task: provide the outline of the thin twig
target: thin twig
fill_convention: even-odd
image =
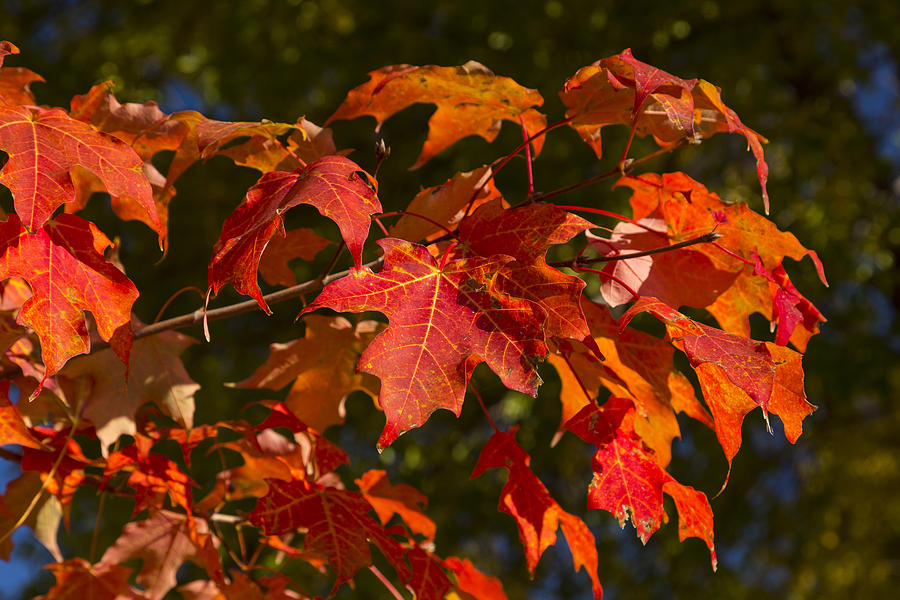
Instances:
[[[384,575],[374,564],[369,566],[369,569],[381,582],[396,600],[405,600],[403,596],[389,580]]]
[[[587,258],[581,257],[577,258],[572,261],[562,261],[548,264],[555,267],[571,267],[574,265],[580,265],[591,264],[624,260],[668,252],[703,243],[711,243],[723,236],[717,232],[713,231],[697,237],[674,244],[644,251],[601,257]]]
[[[569,186],[548,192],[535,194],[534,201],[544,201],[567,193],[572,191],[586,187],[612,177],[628,173],[636,167],[665,154],[669,153],[687,143],[682,140],[638,159],[629,160],[621,167],[618,165],[606,171],[595,176]]]
[[[308,293],[320,290],[330,282],[346,276],[354,270],[348,269],[323,278],[312,280],[268,294],[263,297],[267,304],[274,304],[296,298]],[[170,330],[183,328],[200,324],[204,319],[204,310],[200,308],[190,313],[162,321],[137,329],[134,333],[134,339],[139,339]],[[250,300],[206,311],[205,316],[207,321],[219,320],[251,312],[260,308],[256,300]],[[109,347],[109,343],[101,341],[92,345],[89,354],[94,353]],[[382,264],[383,259],[379,258],[363,265],[363,268],[374,269]]]
[[[470,381],[470,386],[472,391],[476,397],[479,403],[491,426],[496,433],[499,433],[500,431],[491,416],[484,402],[482,397],[479,392],[475,386],[474,381]]]

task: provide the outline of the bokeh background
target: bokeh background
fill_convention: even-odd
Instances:
[[[558,380],[549,366],[538,399],[505,392],[487,372],[476,375],[494,414],[504,425],[521,424],[519,441],[534,457],[533,466],[566,510],[584,515],[599,541],[601,579],[608,598],[879,598],[900,587],[900,332],[897,325],[900,180],[900,3],[884,1],[682,0],[678,2],[319,0],[204,2],[189,0],[93,1],[1,0],[0,37],[17,43],[23,54],[6,60],[41,73],[48,82],[32,86],[40,103],[61,106],[99,81],[114,80],[120,101],[157,101],[166,112],[192,108],[218,119],[292,121],[301,115],[321,124],[369,70],[396,63],[454,65],[473,59],[542,93],[551,120],[564,114],[556,92],[578,68],[630,46],[637,58],[683,77],[702,77],[722,87],[725,100],[748,125],[767,135],[773,220],[821,255],[831,286],[821,287],[809,262],[786,265],[794,283],[830,320],[810,345],[804,362],[809,400],[818,406],[796,446],[767,433],[757,412],[748,417],[728,489],[714,500],[719,572],[710,571],[707,549],[697,539],[679,544],[675,524],[666,525],[644,546],[608,514],[583,508],[591,449],[568,435],[551,451],[548,446],[559,419]],[[344,480],[372,467],[386,468],[394,481],[414,484],[431,498],[429,514],[438,522],[437,552],[462,555],[502,579],[510,598],[577,598],[589,595],[588,577],[574,573],[564,542],[549,549],[530,583],[512,519],[495,511],[503,476],[499,471],[470,482],[468,476],[491,429],[470,401],[459,420],[440,413],[379,456],[373,446],[383,421],[367,399],[352,397],[347,425],[327,433],[349,450],[354,461]],[[153,265],[155,239],[142,225],[118,223],[101,197],[92,199],[88,216],[123,240],[122,259],[143,295],[136,310],[148,322],[172,293],[185,286],[206,287],[206,264],[224,219],[258,175],[218,157],[181,177],[173,204],[169,254]],[[277,395],[228,389],[222,383],[243,379],[264,359],[268,342],[289,340],[303,332],[293,321],[298,305],[280,305],[271,319],[256,313],[212,325],[213,343],[194,346],[185,355],[188,370],[204,387],[197,397],[198,420],[237,417],[245,401]],[[476,168],[515,146],[520,132],[508,125],[492,146],[474,137],[453,148],[413,175],[407,171],[422,144],[431,107],[421,105],[393,117],[382,130],[394,154],[378,174],[385,210],[404,206],[422,186],[437,185],[457,171]],[[753,162],[739,136],[718,136],[647,165],[651,170],[683,170],[728,200],[743,200],[762,210]],[[607,169],[571,131],[557,131],[534,166],[537,190],[557,188]],[[725,475],[725,463],[710,431],[683,422],[684,438],[675,443],[672,470],[680,480],[715,495]],[[46,590],[53,578],[39,567],[51,558],[22,530],[11,563],[0,563],[0,597],[12,600]],[[352,158],[372,168],[373,119],[334,124],[338,147],[357,149]],[[64,549],[83,553],[94,529],[93,497],[80,498]],[[565,201],[616,208],[626,195],[602,186],[582,190]],[[505,171],[499,186],[513,200],[525,197],[522,167]],[[384,590],[362,573],[358,590],[343,589],[341,597],[383,597]],[[167,310],[167,317],[198,308],[200,299],[184,294]],[[120,533],[113,506],[100,537],[101,548]],[[333,234],[314,211],[289,216]],[[322,265],[297,266],[301,281]],[[214,302],[219,306],[239,299],[229,290]],[[621,147],[622,139],[610,130],[607,148]],[[3,481],[15,473],[11,465],[2,465]],[[651,148],[639,142],[635,156]]]

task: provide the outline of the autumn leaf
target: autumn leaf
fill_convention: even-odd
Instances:
[[[9,154],[7,163],[0,172],[0,182],[12,191],[16,210],[27,230],[32,234],[46,223],[58,206],[75,200],[75,191],[70,172],[76,166],[87,170],[100,178],[112,198],[128,198],[139,206],[153,229],[162,237],[163,232],[152,196],[150,185],[143,173],[141,159],[129,146],[117,138],[99,133],[88,125],[73,119],[60,109],[40,110],[35,111],[19,106],[0,106],[0,148]]]
[[[566,118],[572,120],[568,123],[594,150],[598,158],[602,157],[601,129],[606,125],[619,124],[631,126],[638,135],[652,135],[658,144],[665,147],[680,141],[694,142],[720,131],[743,134],[757,162],[757,171],[767,213],[768,197],[766,186],[768,171],[761,145],[766,139],[742,124],[735,112],[722,103],[718,88],[703,80],[684,80],[634,58],[629,48],[619,54],[599,60],[581,69],[566,81],[560,96],[567,109]]]
[[[44,484],[44,489],[59,501],[60,513],[68,527],[70,510],[74,494],[83,484],[86,476],[85,468],[98,466],[98,462],[90,459],[84,454],[80,445],[75,439],[69,439],[69,430],[57,430],[39,426],[32,429],[32,434],[39,438],[43,444],[38,448],[23,447],[21,466],[23,471],[33,471],[39,473]],[[83,426],[79,433],[89,436],[93,433],[90,428]]]
[[[682,252],[691,251],[696,266],[711,264],[714,270],[699,271],[696,276],[708,273],[730,272],[736,275],[733,283],[725,289],[707,306],[701,294],[693,293],[693,300],[684,304],[707,308],[723,329],[746,336],[750,334],[749,315],[757,311],[774,323],[778,288],[773,291],[764,277],[755,272],[755,254],[759,257],[765,269],[773,272],[781,267],[785,257],[798,261],[809,255],[822,282],[827,285],[822,265],[815,253],[806,249],[793,234],[780,231],[774,223],[751,210],[743,203],[727,204],[700,184],[682,173],[667,173],[623,177],[616,185],[624,185],[634,190],[630,202],[634,212],[633,218],[644,222],[651,218],[663,222],[669,243],[678,243],[715,230],[721,237],[712,244],[698,244]],[[785,325],[780,326],[778,336],[788,335],[795,346],[803,352],[810,337],[818,332],[818,323],[825,320],[813,306],[800,310],[805,315],[791,334]],[[656,279],[666,264],[654,261],[646,278]],[[795,305],[804,301],[797,291]],[[696,254],[701,254],[706,258],[698,262]],[[660,285],[653,285],[655,293],[662,289]],[[632,259],[625,262],[632,263],[642,259]],[[658,245],[665,245],[661,236]],[[681,296],[686,295],[682,286]]]
[[[201,519],[189,519],[182,515],[167,511],[159,511],[142,521],[127,523],[118,539],[106,550],[97,566],[109,568],[108,565],[119,565],[131,559],[140,558],[143,562],[136,581],[145,587],[148,600],[160,600],[176,583],[176,571],[188,560],[202,566],[204,561],[201,545],[198,540],[209,534],[206,522]]]
[[[768,342],[760,342],[713,328],[692,320],[654,298],[641,298],[622,317],[619,328],[624,328],[636,314],[648,310],[665,323],[669,337],[688,357],[698,377],[705,400],[713,416],[717,436],[730,465],[741,444],[741,425],[746,414],[758,406],[762,409],[768,427],[768,413],[777,414],[784,424],[786,437],[793,444],[802,432],[802,420],[816,408],[806,400],[803,384],[802,355],[788,348]]]
[[[580,278],[565,274],[547,264],[545,256],[550,246],[564,243],[595,225],[550,204],[530,204],[505,210],[498,199],[483,205],[460,225],[460,239],[469,244],[474,252],[486,257],[498,254],[512,255],[516,260],[505,265],[498,275],[498,290],[513,296],[528,299],[542,307],[547,314],[545,330],[547,336],[585,340],[591,345],[590,332],[581,307],[581,296],[585,283]]]
[[[105,465],[104,476],[107,481],[112,477],[120,473],[128,473],[127,484],[135,491],[135,505],[132,518],[145,508],[162,509],[166,497],[175,506],[190,510],[192,503],[191,487],[192,483],[176,463],[165,456],[152,450],[155,440],[139,433],[134,435],[134,443],[110,454]]]
[[[133,344],[126,376],[126,368],[110,349],[105,350],[71,360],[58,375],[71,405],[83,406],[83,417],[95,425],[102,453],[123,434],[131,435],[136,432],[135,415],[139,407],[148,402],[183,426],[189,428],[193,426],[194,394],[200,387],[188,374],[179,355],[196,340],[175,331],[166,331],[156,335],[136,340]]]
[[[0,381],[0,446],[11,444],[16,444],[37,449],[41,448],[40,442],[31,434],[14,404],[10,401],[10,380]]]
[[[285,403],[293,414],[303,422],[319,432],[324,432],[329,426],[343,423],[345,415],[344,401],[352,391],[360,390],[375,398],[378,394],[378,382],[371,375],[356,372],[355,367],[360,355],[383,326],[375,321],[363,321],[354,326],[342,317],[329,317],[318,315],[308,315],[303,318],[306,328],[303,338],[283,344],[271,344],[269,358],[249,378],[234,385],[239,388],[267,388],[275,391],[293,383]]]
[[[447,593],[453,585],[442,564],[435,556],[419,547],[413,547],[406,552],[411,568],[411,573],[405,580],[405,585],[413,592],[415,600],[444,600]]]
[[[394,515],[399,515],[413,533],[421,534],[427,541],[433,540],[436,529],[435,523],[422,512],[427,505],[427,498],[413,487],[404,484],[392,485],[388,479],[385,471],[373,469],[364,473],[361,478],[355,480],[364,498],[371,504],[383,525],[387,525]]]
[[[30,84],[45,81],[43,77],[26,68],[20,67],[4,67],[0,69],[0,106],[4,105],[32,105],[36,104],[35,98],[30,89]]]
[[[437,104],[437,109],[429,121],[429,134],[413,169],[419,168],[442,151],[459,140],[470,135],[478,135],[491,143],[498,134],[503,120],[514,122],[517,126],[524,126],[530,137],[546,126],[546,117],[533,108],[543,104],[543,99],[537,91],[520,86],[510,78],[496,76],[483,65],[475,61],[470,61],[459,67],[420,66],[398,65],[385,67],[369,73],[369,81],[350,91],[342,104],[326,123],[368,115],[375,117],[378,124],[376,130],[392,115],[416,103]],[[535,155],[539,154],[544,139],[539,137],[532,143]]]
[[[634,430],[635,408],[630,400],[612,397],[599,408],[593,404],[586,405],[565,427],[598,449],[591,463],[595,474],[589,487],[588,508],[606,510],[616,517],[622,527],[630,519],[644,545],[667,518],[663,505],[663,491],[673,496],[680,519],[680,539],[697,536],[706,543],[710,551],[713,570],[717,564],[713,541],[713,516],[708,500],[704,494],[679,483],[660,466]]]
[[[664,341],[634,329],[621,330],[607,308],[585,300],[583,305],[590,325],[593,339],[605,358],[602,362],[584,345],[573,343],[561,346],[559,353],[551,355],[550,360],[559,373],[562,385],[560,400],[562,404],[562,417],[559,430],[585,406],[593,402],[602,386],[607,388],[613,395],[631,399],[637,408],[634,423],[635,431],[653,451],[653,457],[664,469],[670,462],[672,440],[681,435],[675,412],[683,412],[713,429],[712,418],[696,397],[692,386],[688,379],[676,369],[673,361],[674,349]]]
[[[82,310],[89,310],[94,317],[100,337],[108,342],[119,327],[130,324],[131,307],[138,295],[137,289],[125,275],[103,257],[103,251],[112,244],[94,225],[73,215],[62,214],[34,234],[28,234],[16,215],[10,215],[6,223],[0,223],[0,278],[21,277],[30,285],[33,295],[22,305],[17,317],[18,322],[35,330],[40,338],[45,371],[41,381],[58,372],[70,357],[90,351],[90,341]],[[33,394],[39,393],[40,385]]]
[[[20,52],[19,48],[11,42],[4,40],[0,40],[0,67],[2,67],[5,56],[13,54],[19,54]]]
[[[404,215],[388,230],[389,236],[413,242],[435,238],[445,234],[445,230],[416,215],[422,215],[452,231],[458,228],[470,201],[473,209],[492,200],[502,198],[493,181],[491,168],[487,165],[471,171],[458,173],[441,185],[424,189],[415,196],[408,206]]]
[[[293,172],[273,172],[265,174],[248,192],[245,200],[226,220],[209,265],[209,285],[215,295],[227,283],[232,283],[238,291],[253,297],[264,311],[270,312],[257,283],[257,271],[261,255],[275,233],[284,231],[282,213],[299,204],[310,204],[337,224],[358,269],[361,264],[362,247],[368,234],[371,215],[383,210],[372,185],[374,180],[352,161],[341,156],[329,156]]]
[[[409,577],[402,547],[368,514],[373,508],[357,493],[331,488],[302,480],[287,482],[269,479],[270,492],[259,500],[255,509],[249,516],[249,520],[269,535],[279,535],[305,528],[304,548],[308,551],[318,551],[327,556],[329,563],[337,575],[332,593],[343,583],[352,579],[357,571],[372,563],[369,542],[375,544],[398,571],[402,578]]]
[[[331,241],[318,235],[311,229],[302,228],[287,231],[284,237],[276,235],[271,239],[262,255],[259,265],[259,275],[270,285],[294,286],[298,283],[295,275],[287,263],[296,258],[300,258],[306,261],[312,261],[319,252],[329,246],[334,245]]]
[[[38,473],[26,471],[8,483],[0,502],[0,559],[8,561],[13,548],[12,533],[21,520],[34,531],[36,539],[58,560],[62,560],[62,554],[59,548],[57,539],[59,527],[63,512],[60,502],[57,498],[42,488],[42,481]],[[30,509],[28,516],[23,521],[24,512]]]
[[[348,153],[338,151],[333,141],[333,131],[329,128],[322,128],[303,118],[296,122],[297,129],[290,134],[284,144],[271,137],[256,135],[242,143],[219,150],[217,154],[228,156],[238,165],[253,168],[262,172],[294,170],[303,165],[299,162],[310,163],[329,155]]]
[[[74,558],[46,566],[56,578],[56,584],[44,595],[37,597],[36,600],[136,600],[149,597],[131,587],[128,582],[133,569],[119,564],[103,563],[92,565],[82,558]]]
[[[498,509],[514,517],[518,526],[520,540],[525,550],[528,569],[532,575],[543,552],[556,542],[557,530],[561,527],[568,543],[576,572],[583,566],[592,581],[593,594],[596,599],[602,598],[602,591],[597,574],[598,561],[594,537],[583,521],[576,516],[563,511],[529,467],[530,457],[515,441],[516,426],[508,432],[495,432],[483,449],[471,477],[476,478],[489,468],[506,468],[509,472],[509,477],[501,492],[501,497]]]
[[[541,308],[528,300],[513,298],[496,290],[492,281],[495,275],[512,257],[454,259],[441,266],[424,247],[391,238],[378,241],[385,253],[383,269],[376,274],[365,267],[329,284],[301,314],[324,307],[343,312],[380,311],[388,317],[390,326],[370,343],[360,358],[358,369],[381,378],[380,402],[388,421],[377,443],[386,448],[399,434],[423,424],[434,410],[443,407],[458,416],[463,403],[466,385],[478,358],[485,361],[509,389],[534,395],[540,382],[535,366],[548,354],[541,326],[546,316]]]
[[[467,559],[460,559],[456,557],[449,557],[443,560],[444,565],[455,574],[457,589],[465,600],[508,600],[502,585],[499,579],[486,575],[480,571]]]

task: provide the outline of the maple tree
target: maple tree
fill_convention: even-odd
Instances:
[[[541,95],[472,61],[460,67],[394,65],[372,72],[325,123],[221,122],[191,110],[167,115],[151,102],[121,104],[106,83],[74,97],[68,109],[39,106],[29,86],[40,76],[2,63],[19,49],[0,41],[0,182],[10,190],[15,211],[0,226],[3,343],[0,419],[2,457],[22,467],[0,501],[0,556],[9,557],[12,532],[26,524],[53,555],[56,584],[44,597],[162,598],[175,588],[184,598],[310,597],[335,594],[367,568],[394,597],[437,598],[505,598],[502,584],[463,557],[442,556],[424,495],[374,469],[346,482],[339,469],[353,458],[322,434],[344,422],[344,401],[354,389],[370,395],[386,421],[376,445],[386,447],[442,408],[459,415],[469,391],[495,431],[473,466],[472,477],[502,466],[509,472],[497,508],[514,519],[531,574],[561,528],[577,571],[585,569],[594,597],[602,597],[602,564],[593,535],[578,513],[564,510],[531,467],[531,458],[516,441],[516,427],[500,431],[471,377],[482,361],[506,388],[534,396],[551,366],[562,382],[557,437],[570,432],[591,445],[593,480],[584,482],[587,504],[633,525],[643,543],[668,520],[662,494],[675,501],[680,539],[700,538],[716,568],[713,517],[707,494],[677,480],[667,471],[681,413],[714,432],[726,457],[725,489],[745,416],[759,407],[766,428],[772,413],[782,420],[786,437],[794,443],[813,408],[803,392],[802,353],[825,317],[791,284],[782,262],[809,257],[825,283],[818,256],[746,205],[731,205],[683,173],[650,173],[641,168],[654,158],[720,132],[743,135],[754,158],[765,212],[769,210],[762,136],[745,126],[709,81],[679,78],[635,59],[628,50],[578,70],[560,90],[565,117],[548,124]],[[117,246],[95,224],[76,215],[94,192],[106,192],[117,217],[146,223],[166,252],[168,215],[177,180],[191,165],[219,155],[261,173],[212,246],[205,304],[193,313],[145,325],[131,313],[139,292],[116,255]],[[173,330],[301,298],[304,333],[289,343],[273,344],[268,358],[238,388],[290,389],[283,401],[261,401],[251,407],[260,418],[194,423],[194,395],[198,389],[178,357],[195,340]],[[373,115],[379,124],[416,102],[436,105],[415,169],[469,135],[493,141],[505,120],[522,129],[523,142],[494,161],[420,191],[402,211],[382,213],[376,172],[391,151],[379,140],[370,173],[336,146],[328,124]],[[627,143],[609,170],[550,192],[534,192],[532,167],[552,130],[571,126],[602,160],[602,129],[618,124],[629,129]],[[85,488],[132,503],[132,518],[101,556],[65,556],[59,546],[60,525],[68,527],[74,493]],[[611,180],[631,190],[631,215],[554,201],[570,191]],[[310,205],[339,228],[338,239],[325,239],[311,228],[286,229],[284,213],[301,204]],[[504,196],[494,177],[516,157],[524,157],[530,192],[524,200]],[[333,255],[317,278],[299,283],[288,262],[311,261],[328,248]],[[329,585],[311,587],[280,572],[287,563],[304,563]],[[665,339],[634,329],[631,321],[646,311],[665,325]],[[749,319],[758,312],[772,323],[773,341],[750,338]],[[215,308],[215,297],[228,282],[251,301]],[[630,157],[634,137],[650,136],[660,148],[646,156]],[[348,270],[332,273],[346,248],[353,263]],[[677,369],[675,351],[685,354],[692,372]],[[191,466],[213,460],[220,466],[211,473]],[[283,289],[263,295],[258,278]],[[189,581],[180,575],[184,563],[195,565]],[[380,312],[386,322],[354,315]]]

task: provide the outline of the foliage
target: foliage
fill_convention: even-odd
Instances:
[[[531,574],[561,527],[577,570],[585,567],[595,598],[602,595],[595,538],[581,518],[562,509],[530,464],[531,458],[516,441],[516,427],[500,431],[471,377],[482,361],[509,390],[536,395],[542,362],[549,361],[562,379],[560,435],[568,430],[596,447],[587,504],[632,523],[644,543],[667,519],[662,493],[674,499],[680,538],[699,537],[716,565],[712,512],[706,495],[667,473],[673,439],[681,434],[675,413],[683,413],[715,431],[729,465],[740,447],[743,416],[757,408],[780,417],[788,440],[796,441],[811,410],[803,389],[802,352],[824,318],[790,281],[781,263],[810,256],[823,283],[825,275],[816,255],[744,205],[729,204],[684,174],[639,172],[644,163],[719,132],[738,133],[749,143],[767,211],[765,139],[742,123],[709,81],[678,78],[637,60],[627,50],[577,71],[562,88],[565,117],[547,126],[540,95],[471,61],[460,67],[385,67],[348,95],[329,121],[372,114],[380,123],[414,103],[437,104],[416,168],[468,134],[494,140],[503,120],[520,124],[524,142],[497,160],[418,193],[406,210],[382,213],[376,174],[391,150],[379,139],[371,174],[334,145],[330,131],[299,118],[296,123],[215,121],[191,110],[167,115],[154,104],[120,103],[104,83],[73,99],[69,111],[37,106],[22,70],[0,69],[0,149],[9,155],[0,179],[11,191],[16,212],[2,225],[4,337],[3,444],[18,444],[23,452],[3,451],[23,469],[4,495],[4,543],[16,528],[27,523],[58,560],[49,599],[85,592],[103,597],[161,598],[176,586],[185,598],[248,595],[303,597],[335,593],[367,568],[398,598],[404,586],[417,597],[505,597],[499,583],[460,558],[440,556],[423,496],[371,469],[350,488],[337,470],[351,459],[322,433],[342,421],[345,395],[356,388],[375,396],[387,422],[377,444],[384,448],[443,408],[459,415],[468,390],[494,429],[471,475],[502,466],[510,472],[498,508],[515,519]],[[209,264],[204,309],[145,327],[130,314],[138,293],[116,256],[117,246],[92,223],[74,215],[94,192],[108,192],[115,215],[149,225],[166,251],[168,212],[178,177],[191,165],[217,155],[263,172],[225,223]],[[286,402],[256,402],[247,417],[194,424],[194,384],[177,357],[191,341],[173,329],[260,308],[322,290],[298,315],[306,323],[305,336],[279,346],[243,387],[293,388]],[[569,125],[601,156],[601,128],[619,124],[631,131],[619,160],[607,171],[551,192],[534,192],[532,166],[550,132]],[[131,519],[99,560],[91,555],[65,559],[56,542],[60,521],[68,525],[74,493],[95,487],[100,502],[115,496],[131,506]],[[611,179],[631,189],[632,217],[599,208],[558,205],[550,199]],[[304,203],[338,226],[339,239],[325,240],[307,228],[286,230],[284,214]],[[494,182],[495,175],[523,153],[529,189],[526,199],[504,198]],[[305,284],[292,281],[287,262],[333,248],[326,270]],[[648,311],[666,326],[665,340],[628,328],[634,316]],[[228,282],[253,301],[214,309],[208,304]],[[749,338],[752,313],[761,313],[776,331],[773,343]],[[635,159],[629,156],[635,136],[651,136],[660,149]],[[321,307],[344,313],[382,313],[388,323],[315,313]],[[346,245],[354,267],[332,273]],[[264,296],[256,272],[271,284],[290,287]],[[673,347],[688,357],[690,373],[676,368]],[[385,237],[365,248],[373,221]],[[584,286],[601,282],[598,298],[586,297]],[[196,564],[195,577],[180,576],[185,562]],[[0,59],[19,50],[3,41]],[[399,216],[389,231],[382,220]]]

